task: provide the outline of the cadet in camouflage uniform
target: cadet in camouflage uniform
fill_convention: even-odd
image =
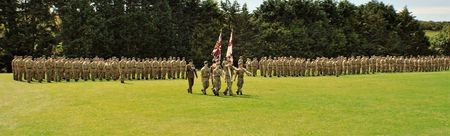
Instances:
[[[194,61],[190,60],[188,65],[186,65],[186,75],[188,82],[188,90],[187,88],[188,93],[192,94],[192,87],[194,84],[194,74],[196,79],[197,78],[198,78],[195,67],[193,64],[193,62]]]
[[[86,81],[89,80],[89,75],[90,75],[89,71],[90,65],[90,61],[88,61],[88,58],[85,58],[85,59],[81,61],[82,65],[82,79]]]
[[[266,76],[272,77],[273,73],[273,69],[274,67],[272,57],[271,59],[270,55],[266,61],[266,65],[265,63],[266,67],[266,71],[265,74],[267,74],[263,76],[267,77]]]
[[[40,83],[44,80],[45,76],[45,59],[43,58],[39,58],[37,62],[36,61],[37,71],[37,79],[39,83],[40,81]]]
[[[25,58],[24,58],[21,56],[19,56],[17,61],[16,62],[17,64],[15,65],[17,65],[15,70],[17,71],[18,77],[18,81],[23,81],[24,77],[26,77],[25,62]]]
[[[213,78],[214,78],[213,83],[213,92],[215,96],[219,96],[219,92],[221,88],[221,76],[222,76],[224,72],[222,70],[220,65],[220,61],[217,61],[215,65],[215,67],[212,74]]]
[[[173,68],[175,71],[175,77],[176,79],[180,79],[180,76],[181,72],[180,65],[181,61],[179,57],[176,57],[178,58],[174,61]]]
[[[97,75],[99,80],[102,81],[104,79],[105,79],[106,76],[105,63],[103,59],[99,59],[99,61],[97,63]]]
[[[64,78],[63,74],[64,76],[64,59],[60,57],[55,61],[55,66],[56,70],[55,75],[55,81],[58,82],[62,82],[60,81]]]
[[[120,61],[119,60],[120,73],[120,77],[121,83],[125,83],[124,82],[127,77],[127,71],[128,73],[127,64],[127,59],[123,57],[122,57]]]
[[[74,78],[76,82],[80,79],[80,76],[82,72],[81,73],[82,69],[82,62],[80,62],[84,59],[81,58],[80,59],[76,59],[73,63],[73,73],[74,77],[72,78]]]
[[[109,80],[113,79],[113,74],[112,61],[113,60],[109,59],[104,63],[105,77],[105,78],[107,81],[111,81]]]
[[[254,59],[253,57],[252,64],[252,72],[253,76],[256,76],[258,68],[259,68],[258,65],[259,67],[259,63],[256,57]]]
[[[249,58],[247,58],[245,64],[246,68],[251,71],[252,71],[251,64],[251,59]]]
[[[148,80],[149,78],[149,76],[151,72],[151,63],[149,59],[147,57],[143,63],[144,64],[143,75],[144,75],[143,80],[145,77],[145,80]]]
[[[17,82],[18,78],[17,65],[16,63],[18,58],[18,56],[14,56],[11,62],[11,66],[13,74],[13,80],[16,80]]]
[[[117,58],[114,57],[111,61],[112,79],[115,81],[119,79],[120,77],[120,68]]]
[[[158,72],[157,67],[157,58],[156,57],[150,62],[151,68],[151,70],[150,79],[157,79],[157,70]]]
[[[181,75],[182,79],[185,79],[186,73],[186,62],[184,57],[183,57],[180,63],[180,67]]]
[[[225,91],[222,93],[225,95],[229,94],[231,96],[233,95],[232,88],[232,78],[234,71],[237,68],[233,67],[233,66],[231,61],[227,61],[224,68],[225,72],[225,82],[227,83],[227,87]]]
[[[32,58],[30,57],[28,57],[25,61],[26,72],[27,82],[30,83],[31,83],[33,75],[33,71],[34,63]]]
[[[165,80],[167,76],[167,72],[168,66],[166,58],[163,58],[162,62],[161,60],[161,79]]]
[[[170,72],[169,73],[170,78],[169,76],[170,79],[175,79],[175,70],[176,68],[174,66],[175,60],[174,56],[173,58],[171,58],[168,64],[168,68]]]
[[[267,68],[266,67],[266,58],[264,57],[262,57],[259,62],[258,66],[257,66],[260,71],[260,75],[265,77],[266,74],[265,73]],[[257,58],[254,59],[257,61]],[[254,75],[252,76],[256,76],[258,75]],[[255,74],[257,74],[256,71]],[[239,68],[239,65],[238,66]]]
[[[203,88],[202,90],[201,90],[204,95],[206,95],[206,90],[208,89],[209,85],[209,79],[210,79],[212,75],[211,72],[212,72],[210,68],[208,66],[208,62],[206,61],[205,60],[204,65],[200,71],[201,71],[202,82]]]
[[[135,63],[136,72],[136,76],[137,80],[140,80],[142,77],[142,79],[144,78],[143,73],[144,67],[145,67],[143,62],[142,62],[140,58],[139,57]]]
[[[238,88],[236,94],[239,95],[243,95],[242,90],[242,89],[244,82],[244,73],[249,74],[247,75],[252,75],[252,73],[251,73],[244,68],[242,63],[241,65],[240,63],[239,68],[235,69],[236,73],[234,77],[234,80],[233,81],[237,80],[235,79],[238,78],[237,85]]]

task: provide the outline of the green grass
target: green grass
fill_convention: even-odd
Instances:
[[[155,135],[311,135],[450,135],[450,72],[435,72],[433,73],[418,73],[384,74],[335,77],[285,78],[247,78],[244,87],[244,96],[224,97],[212,96],[210,89],[208,96],[201,96],[199,78],[196,82],[193,95],[187,94],[186,90],[187,84],[186,80],[155,81],[134,81],[123,84],[116,82],[106,82],[34,83],[16,82],[11,79],[11,74],[0,74],[0,135]]]
[[[429,39],[430,38],[434,37],[439,34],[440,31],[439,31],[425,30],[425,37],[426,35]]]

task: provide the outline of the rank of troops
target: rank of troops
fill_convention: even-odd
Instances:
[[[250,59],[249,57],[244,63],[243,57],[240,57],[238,63],[241,64],[245,63],[245,67],[255,76],[259,73],[260,76],[269,77],[297,77],[320,76],[331,76],[350,75],[365,74],[382,73],[405,72],[423,72],[446,71],[450,69],[450,56],[419,56],[415,57],[409,56],[410,57],[400,56],[357,56],[355,57],[342,57],[330,58],[320,57],[315,59],[311,59],[288,57],[262,57],[258,62],[257,58]]]
[[[147,58],[143,59],[129,58],[122,57],[121,59],[113,57],[114,58],[106,59],[96,57],[91,59],[89,58],[75,58],[53,57],[46,58],[46,57],[33,58],[29,56],[24,57],[20,56],[15,56],[11,63],[12,65],[13,76],[14,80],[21,81],[25,80],[30,83],[34,80],[40,82],[44,81],[51,82],[53,81],[58,82],[64,81],[71,82],[69,81],[90,80],[94,81],[97,80],[121,80],[122,84],[126,80],[171,79],[185,79],[186,73],[186,66],[187,66],[184,56],[182,59],[173,57],[165,58]]]

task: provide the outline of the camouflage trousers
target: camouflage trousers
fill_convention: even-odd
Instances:
[[[228,75],[225,79],[225,81],[227,85],[227,86],[224,92],[223,91],[224,95],[225,95],[229,94],[230,96],[233,95],[232,90],[232,82],[231,77],[228,77]]]

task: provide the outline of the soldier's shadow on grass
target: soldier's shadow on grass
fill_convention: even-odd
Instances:
[[[247,94],[239,95],[233,94],[233,96],[225,95],[222,94],[222,93],[218,96],[216,96],[212,94],[203,95],[202,93],[193,93],[193,95],[199,95],[207,97],[211,97],[224,98],[239,98],[254,99],[258,99],[259,96],[255,95],[251,95]]]

